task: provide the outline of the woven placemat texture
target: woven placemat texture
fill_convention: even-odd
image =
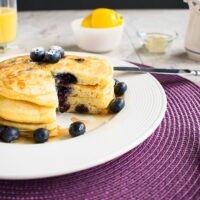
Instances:
[[[121,157],[100,166],[87,170],[68,175],[52,178],[37,180],[15,181],[0,181],[0,199],[4,200],[39,200],[43,199],[50,200],[61,200],[63,199],[72,200],[129,200],[134,199],[145,200],[178,199],[193,200],[200,199],[200,88],[191,82],[178,76],[162,75],[155,75],[164,88],[167,96],[168,104],[167,111],[164,119],[161,124],[153,134],[146,141],[136,148],[130,151]]]

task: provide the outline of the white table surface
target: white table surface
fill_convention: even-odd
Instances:
[[[124,34],[119,47],[113,51],[105,54],[106,55],[112,56],[123,59],[154,66],[154,67],[173,68],[181,68],[200,69],[200,63],[188,59],[187,55],[184,49],[184,39],[189,17],[189,10],[118,10],[124,17],[126,22],[126,26]],[[11,49],[4,54],[0,54],[0,59],[6,55],[28,52],[34,47],[41,46],[47,48],[52,45],[59,45],[63,47],[68,51],[82,51],[75,44],[71,28],[71,20],[85,16],[91,11],[86,10],[84,11],[51,11],[29,12],[19,12],[18,19],[18,33],[16,41],[11,45]],[[163,54],[151,54],[142,49],[139,41],[136,35],[136,31],[147,27],[154,27],[158,30],[167,29],[173,31],[177,31],[179,35],[178,39],[174,41],[167,53]],[[200,77],[195,77],[187,77],[187,78],[200,85]]]

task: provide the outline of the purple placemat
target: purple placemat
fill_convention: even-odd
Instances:
[[[71,200],[90,200],[124,200],[137,199],[141,200],[181,199],[189,200],[200,199],[200,88],[191,82],[178,76],[162,75],[155,75],[164,88],[168,99],[168,106],[165,118],[152,136],[139,146],[119,158],[97,167],[87,170],[68,175],[52,178],[37,180],[15,181],[0,181],[0,200],[39,200],[43,199],[52,200],[60,200],[64,199]]]

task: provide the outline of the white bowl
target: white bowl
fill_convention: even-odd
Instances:
[[[103,52],[110,51],[117,47],[119,44],[122,36],[123,30],[123,25],[111,28],[85,28],[81,26],[81,23],[83,19],[77,19],[72,22],[72,28],[75,38],[77,44],[80,48],[90,52],[99,52],[97,53]]]

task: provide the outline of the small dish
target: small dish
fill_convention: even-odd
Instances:
[[[137,31],[136,33],[138,37],[147,50],[151,53],[162,53],[166,52],[166,51],[172,42],[178,37],[178,33],[174,31],[170,32],[171,31],[162,31],[158,32],[150,31]]]
[[[82,19],[77,19],[72,22],[72,28],[75,38],[77,45],[82,49],[90,52],[94,52],[99,53],[113,50],[115,48],[119,45],[122,35],[124,26],[122,25],[116,27],[108,28],[85,28],[81,26],[81,23],[83,19],[81,18]]]

